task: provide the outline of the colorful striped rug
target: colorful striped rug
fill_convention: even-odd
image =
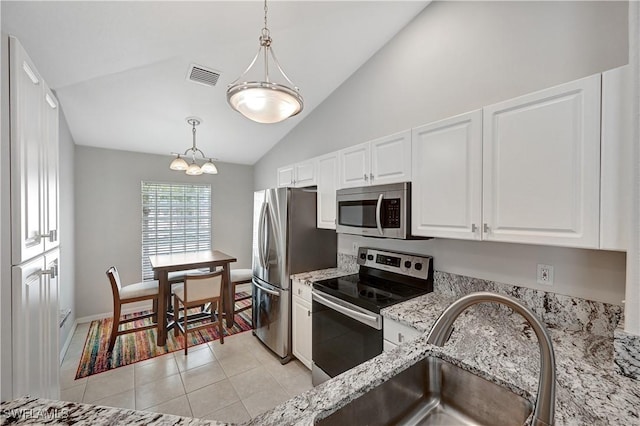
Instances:
[[[76,379],[89,376],[179,350],[183,349],[184,338],[180,334],[177,338],[172,330],[168,333],[166,346],[162,347],[156,345],[157,329],[151,329],[119,336],[116,340],[111,359],[107,355],[108,343],[112,325],[112,318],[92,321],[90,326],[76,375]],[[214,326],[187,334],[190,346],[196,345],[219,339],[218,327]],[[225,336],[251,330],[251,308],[235,315],[233,329],[228,329],[224,326]],[[152,319],[148,318],[121,325],[121,329],[141,326],[149,323]],[[251,299],[236,302],[237,309],[251,304]],[[142,314],[136,313],[125,316],[125,318]],[[241,297],[246,294],[239,292],[236,297]]]

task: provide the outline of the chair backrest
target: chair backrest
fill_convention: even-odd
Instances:
[[[216,298],[221,296],[222,284],[222,270],[205,274],[191,275],[186,275],[184,282],[184,291],[186,302]]]
[[[121,283],[119,275],[116,267],[112,265],[106,272],[110,282],[113,294],[114,300],[119,300],[120,296]]]

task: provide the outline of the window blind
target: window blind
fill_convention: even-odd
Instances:
[[[199,184],[182,184],[147,182],[143,181],[141,190],[142,198],[142,264],[143,280],[153,279],[153,273],[148,256],[152,255],[191,252],[211,249],[212,243],[211,215],[212,211],[211,186]]]

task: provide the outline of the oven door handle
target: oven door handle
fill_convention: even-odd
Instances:
[[[312,300],[324,305],[340,313],[378,330],[382,330],[382,326],[379,315],[369,315],[355,310],[339,302],[339,299],[326,295],[320,295],[317,291],[312,291]],[[328,298],[334,299],[332,301]]]
[[[381,211],[382,203],[384,195],[385,194],[381,193],[378,198],[376,208],[376,223],[378,231],[381,236],[384,235],[381,222]]]

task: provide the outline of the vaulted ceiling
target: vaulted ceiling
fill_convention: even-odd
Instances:
[[[268,125],[251,122],[230,108],[226,102],[226,87],[242,73],[258,50],[258,38],[263,24],[263,3],[254,1],[142,1],[138,2],[118,1],[101,2],[87,1],[1,1],[2,31],[18,38],[45,79],[57,94],[76,144],[113,149],[160,154],[183,151],[191,145],[191,130],[185,120],[189,115],[203,118],[197,134],[198,147],[208,155],[226,162],[253,164],[328,96],[425,7],[427,1],[277,1],[268,3],[268,22],[276,55],[287,74],[300,89],[305,101],[305,110],[299,115],[281,123]],[[216,70],[221,74],[216,86],[210,87],[188,81],[186,77],[191,63]]]

